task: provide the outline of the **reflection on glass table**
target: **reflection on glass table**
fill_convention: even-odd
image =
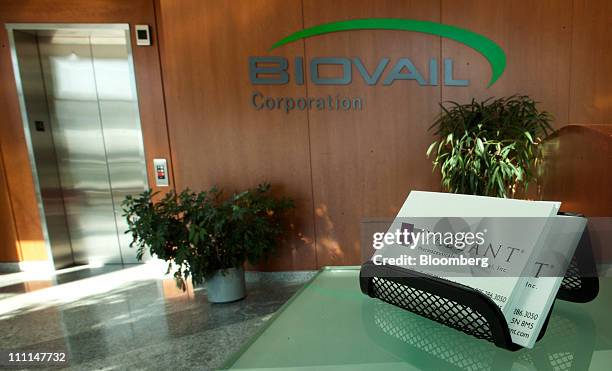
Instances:
[[[599,296],[592,302],[584,304],[556,301],[546,333],[533,349],[523,349],[513,352],[498,348],[486,341],[480,340],[362,294],[359,287],[359,267],[332,267],[323,269],[272,318],[264,329],[227,362],[226,368],[235,369],[365,369],[482,370],[590,370],[609,369],[612,360],[612,318],[608,314],[612,304],[612,279],[602,278]]]

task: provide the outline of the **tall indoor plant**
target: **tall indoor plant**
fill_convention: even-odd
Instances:
[[[467,104],[459,104],[451,101],[441,105],[443,111],[431,127],[439,139],[433,142],[427,150],[427,157],[433,156],[433,167],[440,169],[442,186],[447,192],[502,197],[513,197],[518,190],[526,191],[528,186],[536,177],[536,170],[541,159],[541,143],[551,130],[550,123],[553,117],[547,112],[538,110],[536,102],[527,96],[515,96],[496,99],[491,98],[481,102],[473,100]]]
[[[224,198],[222,191],[216,188],[197,193],[190,190],[184,190],[178,194],[168,193],[158,201],[154,201],[155,194],[150,190],[134,197],[127,197],[123,203],[126,218],[133,241],[131,245],[137,247],[137,258],[141,260],[147,248],[155,256],[168,262],[168,272],[173,270],[177,285],[184,290],[186,286],[186,280],[190,278],[195,285],[207,280],[208,300],[214,302],[234,301],[245,296],[243,264],[247,261],[254,263],[267,256],[275,250],[279,237],[283,234],[282,218],[285,211],[293,207],[293,201],[287,198],[277,199],[270,194],[270,184],[263,184],[255,188]]]

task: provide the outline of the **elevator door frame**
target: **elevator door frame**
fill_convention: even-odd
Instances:
[[[139,100],[137,91],[130,25],[126,23],[107,23],[101,24],[91,23],[87,24],[83,23],[6,23],[5,27],[8,36],[13,73],[16,85],[22,123],[34,185],[37,204],[46,253],[48,257],[49,267],[55,271],[55,265],[45,211],[32,140],[27,109],[15,41],[14,31],[23,31],[68,30],[123,30],[126,35],[126,44],[130,74],[130,85],[136,100],[136,105],[142,141],[142,125]],[[144,159],[143,180],[145,188],[149,187],[147,174],[146,153],[141,153]],[[142,148],[144,152],[144,142]]]

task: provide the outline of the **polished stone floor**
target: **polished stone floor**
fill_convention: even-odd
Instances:
[[[173,280],[160,274],[165,269],[162,265],[153,263],[126,268],[114,267],[72,269],[53,276],[16,274],[0,275],[0,350],[66,351],[70,357],[69,368],[86,370],[99,369],[109,370],[120,369],[196,369],[205,370],[217,368],[261,327],[282,304],[287,301],[315,272],[275,273],[247,272],[248,296],[244,300],[226,304],[208,304],[206,297],[206,289],[200,287],[183,292],[177,289]]]

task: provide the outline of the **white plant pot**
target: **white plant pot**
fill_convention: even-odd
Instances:
[[[225,303],[240,300],[246,296],[245,275],[243,267],[216,270],[212,275],[205,277],[208,301],[212,303]]]

